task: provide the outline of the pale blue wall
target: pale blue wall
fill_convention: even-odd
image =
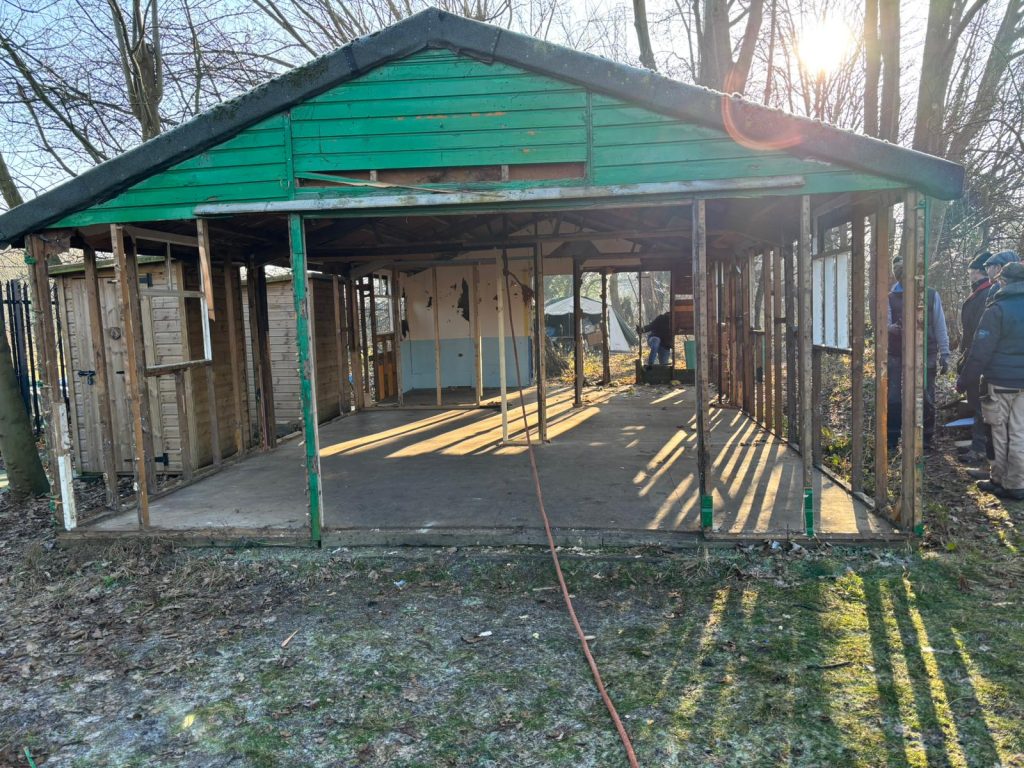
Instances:
[[[434,340],[404,340],[401,345],[403,390],[435,388],[434,353]],[[466,339],[441,339],[442,387],[475,387],[473,341]],[[485,388],[496,388],[500,387],[498,351],[498,338],[485,336],[482,340],[483,360],[483,383]],[[532,338],[518,337],[517,342],[524,386],[533,382]],[[510,339],[506,338],[506,383],[510,388],[516,386],[516,373],[514,353]]]

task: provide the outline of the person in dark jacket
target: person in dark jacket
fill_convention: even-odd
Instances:
[[[989,290],[988,295],[988,299],[992,299],[1001,286],[998,281],[1002,268],[1010,263],[1021,261],[1015,251],[1007,250],[996,253],[986,260],[985,267],[986,274],[992,282],[992,286]]]
[[[983,375],[982,410],[985,421],[991,427],[994,455],[991,466],[990,480],[979,481],[978,488],[1005,498],[1024,500],[1024,265],[1012,261],[1002,268],[1000,278],[1001,286],[987,306],[974,337],[968,358],[956,384],[958,391],[965,392],[968,381]]]
[[[970,347],[986,305],[989,291],[993,283],[986,273],[985,266],[992,254],[986,251],[977,256],[968,267],[968,271],[972,292],[962,305],[961,316],[962,332],[959,361],[957,371],[961,374],[970,352]],[[964,382],[968,405],[975,416],[971,434],[971,446],[960,461],[970,466],[979,467],[987,464],[988,432],[982,416],[979,390],[980,382],[978,377]]]
[[[902,283],[903,275],[903,260],[899,258],[893,260],[893,275],[897,279],[889,294],[888,321],[889,348],[888,353],[888,401],[887,440],[890,449],[895,449],[900,439],[902,428],[902,371],[904,336],[902,325],[904,298]],[[931,447],[935,428],[935,395],[937,374],[947,374],[950,353],[948,331],[940,296],[934,289],[928,287],[926,303],[927,352],[926,381],[924,392],[924,445],[926,449]]]
[[[669,312],[665,312],[654,318],[648,325],[644,326],[641,330],[648,333],[647,339],[650,350],[647,366],[648,369],[654,365],[656,358],[661,365],[668,365],[670,361],[673,340],[672,323]]]

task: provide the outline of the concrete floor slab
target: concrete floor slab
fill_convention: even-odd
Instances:
[[[540,528],[518,397],[511,398],[510,443],[501,443],[501,415],[493,410],[407,411],[377,407],[321,426],[321,459],[324,502],[324,530],[338,533],[379,530],[426,532],[489,528],[528,531]],[[626,387],[587,390],[583,409],[572,409],[572,390],[553,391],[548,400],[549,442],[537,448],[544,501],[553,525],[560,529],[682,533],[699,532],[694,405],[692,389]],[[747,536],[782,536],[804,532],[800,456],[735,410],[715,409],[711,414],[715,527],[719,532]],[[269,453],[252,456],[188,487],[153,501],[149,514],[156,529],[240,529],[293,530],[307,526],[302,440],[292,439]],[[892,528],[830,479],[815,471],[815,522],[819,534],[871,538],[892,535]],[[134,529],[136,517],[131,513],[96,522],[91,529],[113,531]],[[530,425],[535,426],[536,404],[528,396],[525,404]]]

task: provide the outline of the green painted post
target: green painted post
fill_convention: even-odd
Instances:
[[[814,528],[814,513],[813,492],[813,488],[804,488],[804,506],[805,532],[808,537],[814,537],[815,533]]]
[[[309,308],[308,283],[303,217],[292,213],[289,217],[289,233],[293,294],[296,322],[301,401],[303,417],[306,474],[307,478],[311,540],[319,546],[321,539],[322,490],[321,485],[318,424],[315,391],[315,376],[312,354],[313,344]]]
[[[710,495],[705,495],[701,497],[701,527],[706,530],[711,530],[713,526],[713,497]]]

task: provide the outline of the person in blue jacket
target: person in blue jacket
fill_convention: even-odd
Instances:
[[[968,358],[956,383],[957,391],[965,392],[969,381],[976,376],[983,376],[981,404],[985,423],[991,427],[994,455],[990,470],[990,479],[979,481],[979,489],[998,496],[1015,500],[1024,500],[1024,266],[1017,261],[1004,265],[999,278],[1000,286],[986,307],[973,340]]]

